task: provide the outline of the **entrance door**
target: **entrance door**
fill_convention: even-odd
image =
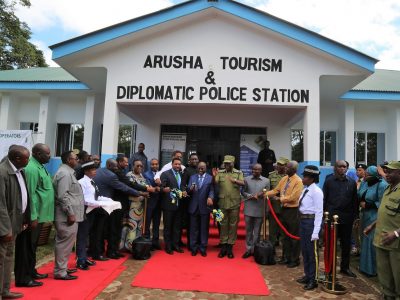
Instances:
[[[186,150],[184,154],[184,162],[186,162],[190,154],[194,152],[198,154],[201,161],[205,161],[209,168],[220,167],[223,161],[224,155],[231,155],[235,156],[235,168],[239,169],[240,161],[240,138],[241,134],[257,134],[265,136],[266,134],[266,128],[228,127],[195,126],[170,125],[162,125],[161,130],[161,134],[168,133],[186,133],[187,137]]]

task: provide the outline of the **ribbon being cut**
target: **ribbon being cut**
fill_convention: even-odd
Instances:
[[[212,213],[212,217],[219,223],[223,220],[224,216],[223,212],[219,209],[213,209]]]
[[[182,199],[183,195],[183,192],[180,190],[176,188],[175,188],[170,191],[171,201],[171,203],[174,204],[179,205],[179,200]]]

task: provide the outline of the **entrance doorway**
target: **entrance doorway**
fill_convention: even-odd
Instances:
[[[235,168],[239,168],[240,149],[241,135],[246,134],[251,134],[267,136],[267,128],[241,127],[223,127],[201,126],[169,125],[161,125],[161,136],[168,134],[180,134],[186,136],[186,144],[184,154],[184,164],[186,164],[190,154],[194,152],[198,154],[201,161],[205,161],[208,165],[208,168],[220,167],[223,161],[224,155],[234,155],[236,159],[235,162]],[[162,165],[170,161],[172,151],[165,151],[161,148],[161,157]]]

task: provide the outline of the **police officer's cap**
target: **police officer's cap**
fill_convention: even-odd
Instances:
[[[277,159],[277,164],[284,165],[286,165],[289,161],[290,160],[284,157],[279,157],[278,161]]]
[[[96,162],[91,161],[89,162],[87,162],[81,165],[81,167],[83,170],[96,169],[97,167],[95,163]]]
[[[304,176],[311,177],[315,179],[316,181],[317,179],[318,181],[320,172],[318,167],[313,165],[307,165],[304,169],[303,173],[301,174]]]
[[[400,161],[391,161],[386,165],[382,166],[382,168],[393,169],[399,170],[400,168]]]
[[[223,163],[234,163],[235,161],[235,157],[231,155],[226,155],[225,154]]]
[[[360,163],[356,165],[356,169],[361,168],[365,170],[367,169],[367,165],[365,164]]]

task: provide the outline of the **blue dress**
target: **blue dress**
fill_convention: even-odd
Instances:
[[[363,232],[366,227],[372,223],[377,220],[377,211],[383,195],[384,191],[388,184],[384,180],[380,180],[379,182],[369,187],[366,181],[362,182],[358,192],[359,199],[366,202],[366,206],[369,206],[369,208],[361,209],[362,216],[361,217],[361,232]],[[365,274],[371,276],[376,276],[377,272],[376,267],[376,258],[375,249],[373,245],[373,239],[375,230],[373,230],[366,236],[362,234],[361,239],[361,250],[360,259],[359,270]]]

